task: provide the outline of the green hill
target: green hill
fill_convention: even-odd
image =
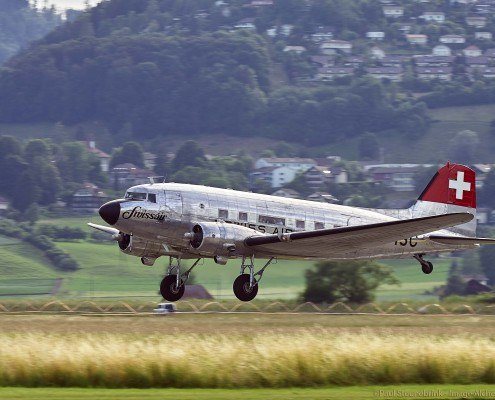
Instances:
[[[154,267],[143,266],[138,258],[122,254],[114,242],[96,243],[87,241],[57,242],[58,246],[69,253],[82,267],[74,272],[61,272],[54,269],[38,250],[27,244],[0,236],[0,295],[19,293],[27,295],[37,293],[50,293],[56,278],[63,278],[63,283],[57,295],[64,297],[89,298],[120,298],[139,297],[158,298],[158,286],[166,268],[167,258],[160,258]],[[378,289],[377,300],[394,301],[410,299],[419,300],[434,299],[423,295],[424,291],[429,290],[444,283],[451,261],[448,257],[435,259],[435,272],[429,276],[422,274],[417,262],[413,260],[388,260],[383,262],[391,266],[401,283],[400,287],[384,285]],[[261,281],[260,298],[271,299],[294,299],[303,291],[305,282],[304,276],[305,270],[311,267],[313,263],[308,261],[281,261],[268,268]],[[233,298],[232,284],[239,272],[239,261],[231,261],[225,266],[217,265],[211,260],[206,260],[194,270],[196,282],[202,284],[217,298]],[[61,226],[82,227],[89,230],[86,226],[88,219],[98,223],[98,217],[90,218],[64,218],[42,220],[42,224],[51,223]],[[255,264],[261,268],[263,261],[257,260]]]

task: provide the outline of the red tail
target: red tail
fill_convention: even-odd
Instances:
[[[418,200],[440,203],[449,204],[476,209],[476,199],[475,172],[471,169],[463,165],[448,163],[437,172],[420,196]]]

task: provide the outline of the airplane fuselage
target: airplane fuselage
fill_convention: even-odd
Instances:
[[[126,199],[120,203],[120,214],[114,226],[124,233],[142,238],[153,243],[163,245],[164,250],[162,255],[181,255],[185,258],[190,257],[210,257],[215,256],[192,248],[187,233],[193,229],[194,224],[201,222],[216,222],[227,229],[231,225],[241,226],[256,233],[281,235],[292,232],[337,228],[371,224],[411,218],[409,210],[388,210],[386,215],[378,210],[373,210],[281,197],[194,185],[170,183],[140,185],[129,188],[126,194]],[[467,247],[463,246],[454,247],[431,242],[423,236],[414,238],[400,238],[394,243],[366,248],[360,246],[343,252],[330,249],[315,252],[312,258],[317,259],[376,258],[395,258],[408,257],[412,254],[421,253],[441,252]],[[254,255],[259,258],[270,257],[253,249],[240,248],[230,258]],[[442,230],[434,233],[444,235],[455,235],[450,231]],[[292,255],[280,255],[279,258],[300,258]]]

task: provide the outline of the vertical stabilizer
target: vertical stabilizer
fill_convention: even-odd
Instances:
[[[446,213],[467,212],[472,214],[476,217],[476,191],[475,180],[476,178],[474,170],[464,165],[447,163],[433,177],[420,196],[415,204],[411,207],[412,217],[419,217],[443,214]],[[474,218],[471,222],[449,229],[467,236],[476,236],[476,218]]]

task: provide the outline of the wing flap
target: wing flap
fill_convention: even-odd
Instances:
[[[427,238],[436,243],[448,245],[478,245],[491,244],[495,244],[495,239],[487,238],[465,237],[454,237],[434,235]]]
[[[448,214],[403,220],[397,220],[379,223],[339,228],[290,233],[283,235],[273,235],[255,236],[245,240],[245,244],[256,248],[263,252],[306,257],[313,257],[317,254],[326,253],[330,255],[340,252],[348,252],[370,247],[381,244],[386,244],[406,238],[424,234],[468,222],[474,217],[470,213],[453,213]]]

